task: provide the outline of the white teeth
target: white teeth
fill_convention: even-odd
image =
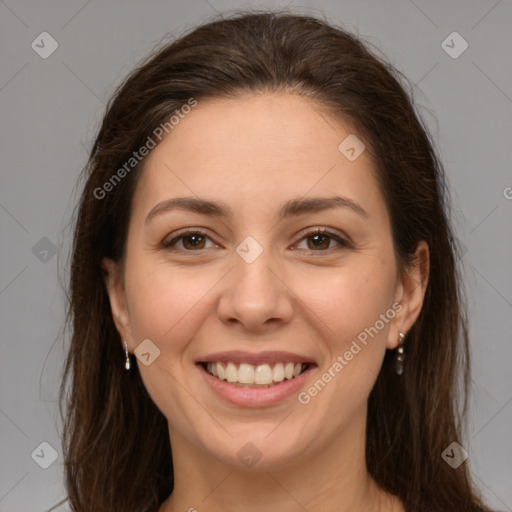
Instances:
[[[225,378],[225,370],[221,363],[219,362],[215,363],[212,364],[216,367],[217,376],[220,380],[224,380]]]
[[[207,362],[207,371],[213,375],[213,376],[217,377],[217,365],[218,364],[209,362],[208,364]]]
[[[208,362],[206,366],[207,372],[221,380],[226,380],[230,383],[244,385],[249,388],[252,385],[266,386],[267,387],[283,381],[284,379],[290,380],[300,375],[305,367],[301,362],[295,364],[291,362],[285,363],[280,362],[275,364],[273,368],[268,364],[253,365],[246,363],[242,363],[237,367],[234,362],[229,362],[224,366],[225,363],[217,362]]]
[[[294,370],[294,364],[292,363],[287,363],[285,367],[285,378],[290,379],[292,379]]]
[[[274,366],[273,373],[273,381],[278,382],[280,382],[284,380],[285,376],[284,367],[283,363],[278,363]]]
[[[238,381],[238,371],[234,363],[230,362],[227,365],[225,372],[225,376],[227,381],[232,383]]]
[[[263,364],[256,367],[254,375],[254,384],[260,384],[267,385],[272,383],[273,375],[272,370],[268,364]]]
[[[255,382],[255,371],[253,366],[249,364],[240,364],[238,371],[238,382],[246,384],[251,384]]]

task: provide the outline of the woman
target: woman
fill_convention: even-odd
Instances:
[[[459,377],[469,382],[467,332],[442,167],[396,71],[376,57],[353,36],[318,19],[284,13],[252,13],[211,22],[161,49],[127,78],[110,102],[86,169],[86,180],[76,219],[70,283],[72,338],[60,397],[67,407],[64,440],[68,493],[74,511],[154,512],[239,510],[250,511],[484,511],[468,474],[459,426],[466,400],[456,392]]]

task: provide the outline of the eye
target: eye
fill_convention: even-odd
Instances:
[[[198,252],[204,249],[218,246],[205,232],[197,230],[188,230],[169,240],[164,240],[161,245],[163,249],[170,250],[176,250],[184,252]],[[340,248],[350,247],[350,244],[340,235],[329,231],[325,228],[319,228],[302,234],[301,243],[295,247],[301,249],[299,246],[304,240],[308,246],[304,249],[314,252],[327,252],[337,248],[331,247],[334,240]],[[213,244],[207,247],[208,240]]]
[[[342,248],[349,247],[349,243],[344,238],[337,234],[329,231],[324,228],[319,228],[303,234],[301,241],[305,241],[307,245],[306,249],[315,252],[326,252],[333,248],[330,243],[334,240]],[[296,248],[300,248],[298,244]]]
[[[209,240],[213,242],[209,236],[205,233],[201,231],[190,231],[183,232],[177,236],[170,240],[164,240],[162,243],[162,248],[170,250],[175,250],[174,249],[191,252],[198,250],[206,249],[206,241]],[[215,248],[218,244],[213,243]],[[181,242],[181,247],[178,246]]]

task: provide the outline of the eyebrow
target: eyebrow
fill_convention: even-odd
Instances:
[[[339,196],[332,196],[330,197],[302,198],[290,200],[283,204],[280,210],[279,217],[280,220],[287,218],[341,207],[348,208],[364,218],[368,218],[369,216],[365,209],[358,203],[348,198]],[[219,202],[215,202],[195,197],[177,197],[159,203],[150,211],[145,220],[146,225],[151,220],[157,216],[172,211],[179,210],[188,211],[204,215],[228,219],[233,218],[233,213],[225,203]]]

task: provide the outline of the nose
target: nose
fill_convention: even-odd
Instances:
[[[264,251],[253,263],[248,263],[236,254],[234,255],[235,267],[227,276],[218,307],[218,314],[221,321],[232,326],[236,325],[246,331],[259,334],[270,333],[290,322],[293,315],[292,293],[278,270],[279,267],[269,254],[270,251]]]

